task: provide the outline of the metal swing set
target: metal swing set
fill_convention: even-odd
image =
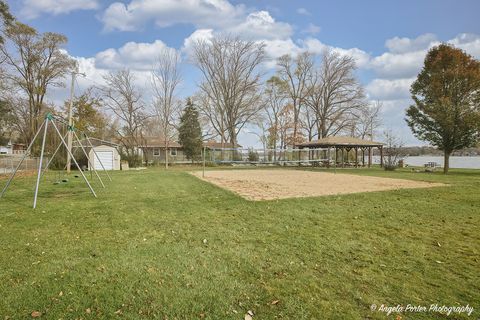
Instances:
[[[65,140],[70,132],[78,143],[87,159],[89,166],[99,181],[103,188],[105,188],[105,184],[95,168],[94,164],[86,152],[85,147],[81,142],[77,134],[78,129],[76,129],[60,117],[47,112],[44,120],[37,131],[29,145],[24,155],[10,176],[0,195],[0,199],[3,197],[19,169],[22,163],[28,156],[37,138],[43,130],[43,138],[41,143],[40,162],[38,167],[33,204],[33,208],[36,209],[39,186],[41,178],[44,175],[55,156],[58,153],[62,146],[64,146],[74,163],[93,196],[97,199],[97,195],[94,190],[68,146]],[[60,143],[42,171],[42,167],[49,124],[51,124],[54,130],[60,139]],[[88,147],[92,148],[95,157],[110,181],[112,180],[96,152],[88,136],[85,132],[81,132],[88,144]],[[55,121],[67,125],[67,132],[63,137]]]

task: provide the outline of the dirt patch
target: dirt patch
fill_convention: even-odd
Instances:
[[[404,188],[425,188],[439,186],[444,186],[444,184],[389,178],[385,178],[347,174],[338,174],[323,172],[319,172],[295,170],[223,170],[219,171],[207,171],[204,178],[202,178],[202,172],[193,172],[194,175],[204,180],[226,189],[230,190],[249,200],[268,200],[298,197],[306,197],[366,192],[401,189]]]

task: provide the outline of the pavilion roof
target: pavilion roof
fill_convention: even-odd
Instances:
[[[327,137],[322,139],[309,141],[304,143],[298,144],[297,147],[302,148],[306,148],[311,147],[315,148],[330,147],[379,147],[383,146],[383,143],[352,137],[344,136],[333,136]]]

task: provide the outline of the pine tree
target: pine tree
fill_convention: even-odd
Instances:
[[[424,62],[424,67],[411,87],[411,91],[414,102],[407,110],[406,120],[415,136],[421,140],[428,141],[444,152],[444,174],[448,173],[450,156],[453,151],[472,146],[477,142],[479,137],[480,109],[480,62],[461,50],[446,44],[441,44],[428,52]]]
[[[199,120],[199,114],[192,102],[191,99],[187,99],[187,104],[184,110],[180,120],[179,135],[179,142],[182,146],[187,159],[194,161],[199,159],[201,155],[202,149],[202,134],[200,125]]]

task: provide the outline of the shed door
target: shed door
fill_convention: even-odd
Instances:
[[[97,170],[103,170],[102,165],[102,163],[105,170],[113,170],[113,152],[111,151],[96,151],[96,153],[98,157],[94,157],[95,161],[94,162],[94,168]],[[98,159],[99,157],[100,161]]]

